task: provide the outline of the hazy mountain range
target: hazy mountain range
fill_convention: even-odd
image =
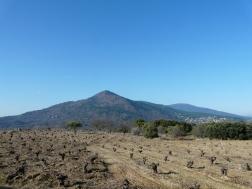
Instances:
[[[137,119],[141,118],[146,120],[165,119],[179,120],[183,121],[196,122],[214,121],[223,120],[245,120],[246,118],[242,116],[227,113],[206,108],[197,107],[192,105],[186,104],[161,105],[148,102],[131,100],[120,96],[110,91],[102,91],[94,96],[84,100],[75,101],[71,101],[52,106],[48,108],[40,110],[25,113],[21,115],[4,117],[0,118],[0,128],[9,127],[56,127],[63,126],[67,121],[74,120],[81,121],[84,125],[89,126],[94,120],[109,120],[115,122],[131,122]]]

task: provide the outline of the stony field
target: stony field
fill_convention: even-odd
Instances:
[[[227,141],[200,139],[175,140],[167,138],[147,139],[129,134],[117,134],[80,132],[74,133],[70,131],[62,130],[37,130],[9,131],[0,131],[0,188],[7,187],[19,189],[34,189],[39,188],[43,189],[54,188],[107,189],[160,189],[164,188],[185,189],[219,189],[252,188],[252,141]]]

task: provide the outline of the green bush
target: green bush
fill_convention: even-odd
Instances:
[[[157,127],[158,131],[158,134],[161,135],[166,134],[167,133],[167,129],[165,127],[159,126]]]
[[[158,130],[156,126],[152,123],[146,123],[144,126],[143,132],[144,136],[144,137],[149,138],[154,138],[158,137]]]
[[[139,134],[143,134],[145,137],[150,138],[158,137],[158,134],[172,133],[175,136],[183,136],[190,132],[191,132],[192,128],[192,124],[191,124],[184,122],[180,122],[172,120],[163,120],[165,119],[156,120],[152,122],[146,122],[146,121],[142,119],[137,119],[139,120],[136,120],[135,124],[138,129],[137,131],[140,131],[136,133]]]
[[[68,122],[66,126],[68,126],[66,127],[72,130],[76,133],[77,129],[81,127],[82,127],[82,123],[81,123],[77,121],[72,121]]]
[[[180,125],[180,129],[182,130],[186,133],[188,133],[192,131],[192,125],[187,123],[183,123],[181,124]]]
[[[248,124],[246,127],[247,135],[248,139],[252,139],[252,124]]]
[[[173,137],[177,137],[186,136],[187,134],[186,130],[183,125],[176,125],[176,126],[171,128],[169,132],[169,134],[173,136]]]
[[[204,125],[197,125],[199,126],[194,126],[192,130],[192,135],[196,136],[197,137],[203,138],[206,137],[206,130]]]
[[[146,122],[144,122],[146,121],[142,119],[138,119],[138,121],[137,119],[135,123],[138,128],[143,128]]]
[[[230,139],[241,140],[252,139],[252,126],[243,122],[223,122],[221,123],[210,123],[202,125],[196,126],[195,127],[192,132],[193,134],[194,135],[198,137],[207,137],[211,139],[212,138],[221,139],[225,140]]]
[[[153,124],[158,127],[159,126],[165,127],[165,128],[178,125],[179,124],[180,124],[182,123],[177,121],[171,120],[167,120],[162,119],[158,120],[155,120]]]

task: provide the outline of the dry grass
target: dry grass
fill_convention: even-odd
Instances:
[[[252,171],[241,169],[241,165],[247,163],[252,166],[252,141],[227,141],[199,139],[193,140],[174,140],[165,138],[149,139],[128,134],[86,133],[81,131],[75,135],[71,132],[55,130],[51,131],[28,131],[18,132],[13,135],[14,138],[10,142],[10,134],[1,134],[0,145],[0,166],[8,165],[8,168],[3,168],[2,174],[6,177],[17,167],[17,163],[13,160],[14,154],[6,156],[14,146],[15,153],[21,153],[22,159],[33,164],[36,158],[32,158],[34,153],[34,148],[42,150],[41,156],[50,160],[49,170],[67,175],[70,183],[76,180],[82,181],[84,183],[77,185],[81,188],[122,188],[121,184],[125,178],[130,181],[130,188],[144,188],[148,189],[177,188],[195,189],[197,188],[216,189],[252,188]],[[108,172],[95,172],[90,175],[83,173],[83,167],[89,156],[97,152],[100,160],[105,162],[108,167]],[[26,183],[15,180],[11,185],[21,188],[25,184],[29,187],[33,188],[46,185],[42,182],[40,182],[30,176]],[[72,150],[74,155],[66,155],[66,159],[63,163],[58,154],[59,152]],[[28,142],[28,146],[32,146],[32,150],[30,151],[21,145],[20,135]],[[41,169],[36,169],[28,167],[28,174],[23,177],[27,178],[32,173],[40,173]],[[52,175],[52,188],[60,188],[58,181]],[[158,163],[158,174],[154,173],[151,167],[151,163]],[[54,152],[46,153],[46,147],[52,144],[54,145]],[[222,176],[221,172],[222,167],[228,168],[228,176]],[[186,168],[187,161],[193,161],[193,168]],[[217,158],[212,166],[209,158],[213,156]],[[84,146],[88,147],[86,151],[78,152]],[[28,137],[35,138],[34,142]],[[133,158],[130,157],[130,153],[133,153]],[[145,164],[143,159],[147,159]],[[32,184],[37,183],[36,187]],[[73,160],[74,157],[79,160]],[[65,144],[66,148],[62,148]],[[75,186],[69,187],[75,188]]]

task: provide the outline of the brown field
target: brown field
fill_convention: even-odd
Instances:
[[[118,134],[96,133],[79,132],[75,135],[73,132],[61,130],[31,130],[29,131],[16,131],[0,132],[0,186],[8,186],[12,188],[34,189],[37,188],[46,189],[50,188],[121,189],[133,188],[154,189],[162,188],[209,189],[219,189],[252,188],[252,172],[245,163],[252,167],[252,141],[227,141],[200,139],[175,140],[167,138],[147,139],[129,134]],[[151,167],[152,163],[158,163],[156,174]],[[227,176],[221,175],[221,168],[227,168]],[[218,159],[211,165],[209,158],[214,156]],[[190,168],[186,166],[189,161],[194,161]]]

